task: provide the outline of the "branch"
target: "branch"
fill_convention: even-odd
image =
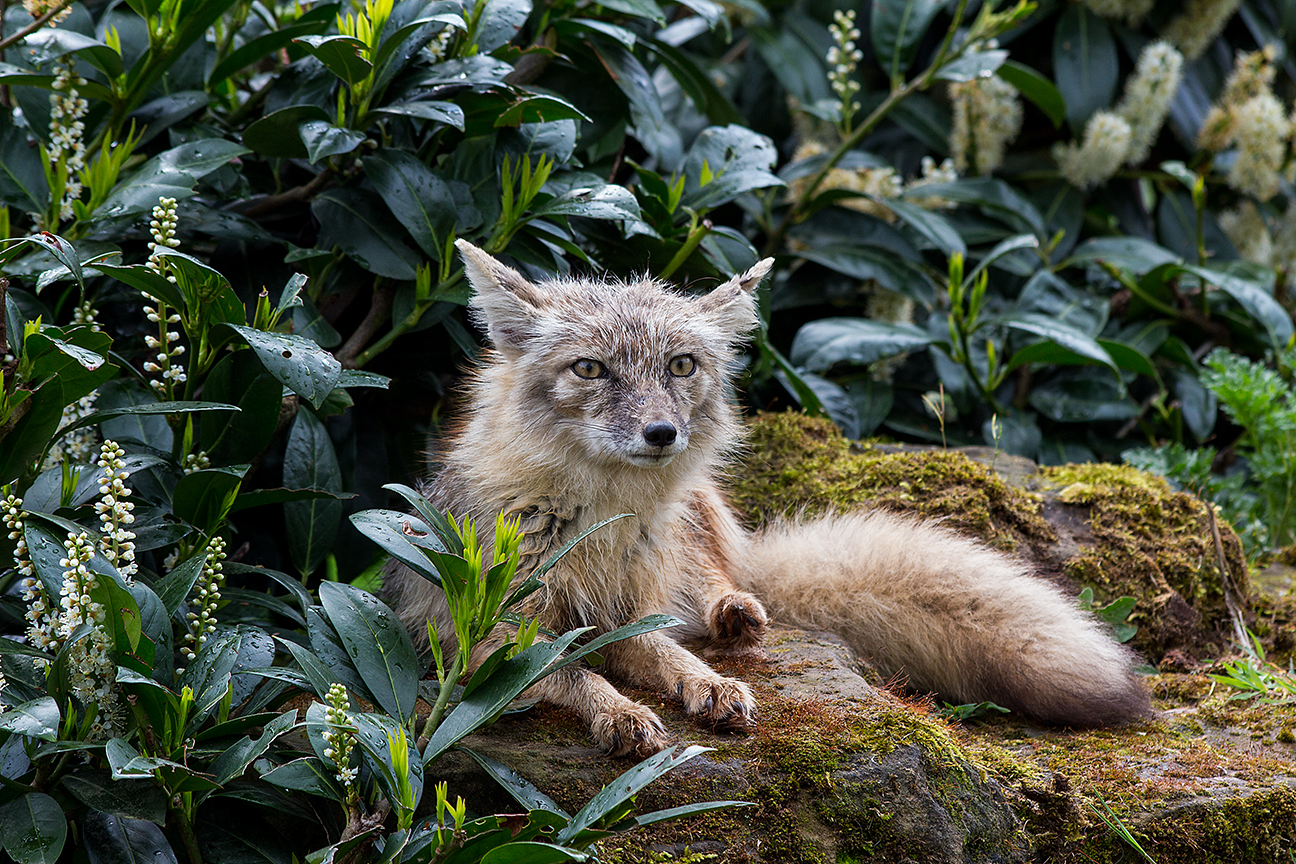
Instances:
[[[335,355],[344,368],[357,368],[356,358],[374,335],[390,318],[394,295],[394,290],[389,286],[383,286],[375,289],[368,313],[344,345],[339,348]]]
[[[308,183],[278,194],[268,196],[255,201],[237,213],[248,218],[255,218],[275,210],[285,205],[308,199],[333,179],[334,173],[332,168],[326,167]]]
[[[0,41],[0,52],[20,41],[43,26],[71,5],[72,0],[65,0],[60,5],[44,14],[26,26]]]

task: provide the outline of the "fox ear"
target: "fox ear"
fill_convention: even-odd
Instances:
[[[746,334],[759,323],[754,292],[770,271],[775,259],[765,258],[741,275],[737,275],[713,290],[698,301],[699,310],[709,317],[736,339]]]
[[[520,350],[528,339],[535,334],[535,321],[544,302],[535,286],[513,269],[503,264],[484,251],[463,239],[458,239],[455,244],[462,256],[467,276],[474,291],[470,304],[475,322],[486,330],[494,346],[501,350]]]

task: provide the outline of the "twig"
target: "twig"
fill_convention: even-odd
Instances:
[[[1235,630],[1235,636],[1245,651],[1250,646],[1241,612],[1234,597],[1235,593],[1229,571],[1213,503],[1202,498],[1201,499],[1206,508],[1221,575],[1225,603]]]
[[[72,0],[65,0],[60,5],[39,17],[29,24],[4,39],[0,39],[0,52],[18,42],[42,27],[61,12],[71,5]]]
[[[256,218],[288,204],[307,199],[333,179],[334,173],[332,169],[326,167],[308,183],[275,195],[271,195],[255,201],[237,213],[248,218]]]
[[[374,335],[390,317],[395,292],[389,285],[375,288],[368,313],[344,345],[339,348],[335,355],[344,368],[357,368],[356,358]]]

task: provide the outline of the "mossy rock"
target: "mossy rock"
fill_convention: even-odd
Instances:
[[[602,843],[599,859],[607,864],[656,861],[777,862],[913,862],[919,864],[1026,861],[1030,845],[1001,785],[965,754],[954,729],[920,704],[872,688],[858,673],[854,654],[834,636],[775,629],[767,641],[769,659],[723,660],[715,668],[750,683],[759,701],[758,721],[750,734],[718,734],[685,718],[678,704],[658,694],[622,687],[629,696],[653,708],[677,740],[715,748],[649,785],[636,797],[637,814],[718,799],[748,801],[751,805],[661,824]],[[634,762],[608,758],[591,747],[587,732],[569,713],[543,704],[466,740],[464,744],[517,770],[572,814]],[[519,807],[467,757],[452,755],[437,761],[431,773],[482,812],[507,812]]]
[[[1247,621],[1254,622],[1245,557],[1235,533],[1196,497],[1175,491],[1161,478],[1123,466],[1093,464],[1047,468],[985,448],[958,450],[849,442],[829,422],[791,413],[761,415],[751,422],[748,447],[730,473],[730,498],[755,527],[771,518],[868,506],[939,519],[959,530],[1028,559],[1040,574],[1075,594],[1089,586],[1100,604],[1128,595],[1138,601],[1129,620],[1139,628],[1133,644],[1155,664],[1172,650],[1200,658],[1220,656],[1235,637],[1224,589]]]

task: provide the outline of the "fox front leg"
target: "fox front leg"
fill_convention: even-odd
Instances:
[[[571,709],[578,713],[589,729],[597,744],[612,756],[630,756],[645,758],[663,749],[671,743],[670,737],[653,711],[621,694],[602,676],[586,669],[568,667],[544,678],[523,695],[527,698],[535,698]]]
[[[736,731],[748,728],[754,717],[756,703],[751,691],[743,682],[719,675],[704,662],[685,648],[658,631],[619,641],[603,649],[609,670],[618,676],[674,695],[682,701],[686,712],[717,728]]]
[[[703,652],[708,656],[739,656],[762,655],[761,641],[768,628],[768,618],[763,605],[754,595],[737,590],[722,595],[707,609],[706,618],[709,640]]]

